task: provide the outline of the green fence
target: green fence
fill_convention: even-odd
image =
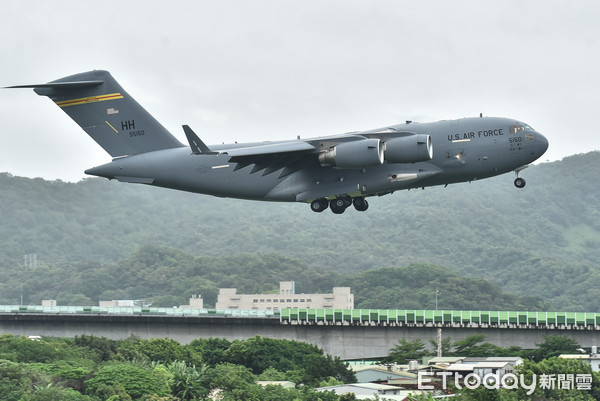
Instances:
[[[592,326],[600,325],[600,313],[568,312],[539,312],[517,311],[471,311],[449,310],[395,310],[373,309],[354,309],[350,310],[334,309],[283,309],[280,313],[280,321],[285,322],[297,321],[311,323],[327,322],[336,323],[365,324],[416,324],[420,325],[435,324],[445,324],[478,325],[482,326],[515,325],[540,326],[557,325]]]

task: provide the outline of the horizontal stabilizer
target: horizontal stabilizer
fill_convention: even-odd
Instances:
[[[37,88],[62,89],[70,89],[90,87],[101,85],[105,81],[99,80],[93,80],[91,81],[85,81],[63,82],[47,83],[43,84],[27,85],[23,85],[11,86],[5,88],[7,89],[30,88],[36,89]]]
[[[200,139],[188,125],[183,125],[182,127],[190,145],[193,154],[210,154],[214,155],[219,153],[211,151],[209,147]]]

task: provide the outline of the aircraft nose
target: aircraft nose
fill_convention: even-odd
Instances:
[[[549,143],[546,137],[541,134],[536,132],[535,138],[536,144],[537,152],[540,156],[544,154],[548,148],[549,144]]]

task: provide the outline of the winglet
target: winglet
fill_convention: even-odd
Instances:
[[[188,141],[193,154],[208,154],[213,155],[218,154],[218,152],[214,152],[210,150],[210,148],[206,145],[204,143],[193,131],[188,125],[182,125],[183,129]]]

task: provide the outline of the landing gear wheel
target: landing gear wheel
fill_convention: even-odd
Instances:
[[[525,187],[526,183],[525,179],[521,178],[522,177],[518,177],[514,180],[514,184],[516,186],[514,187],[521,188]]]
[[[353,203],[355,209],[362,212],[367,210],[369,206],[367,201],[365,198],[361,197],[356,197],[358,198],[354,198]]]
[[[325,210],[328,206],[328,201],[322,197],[311,202],[311,209],[315,212],[319,213]]]
[[[347,202],[344,198],[338,198],[331,200],[329,205],[331,210],[334,214],[340,214],[344,213],[348,205]]]

